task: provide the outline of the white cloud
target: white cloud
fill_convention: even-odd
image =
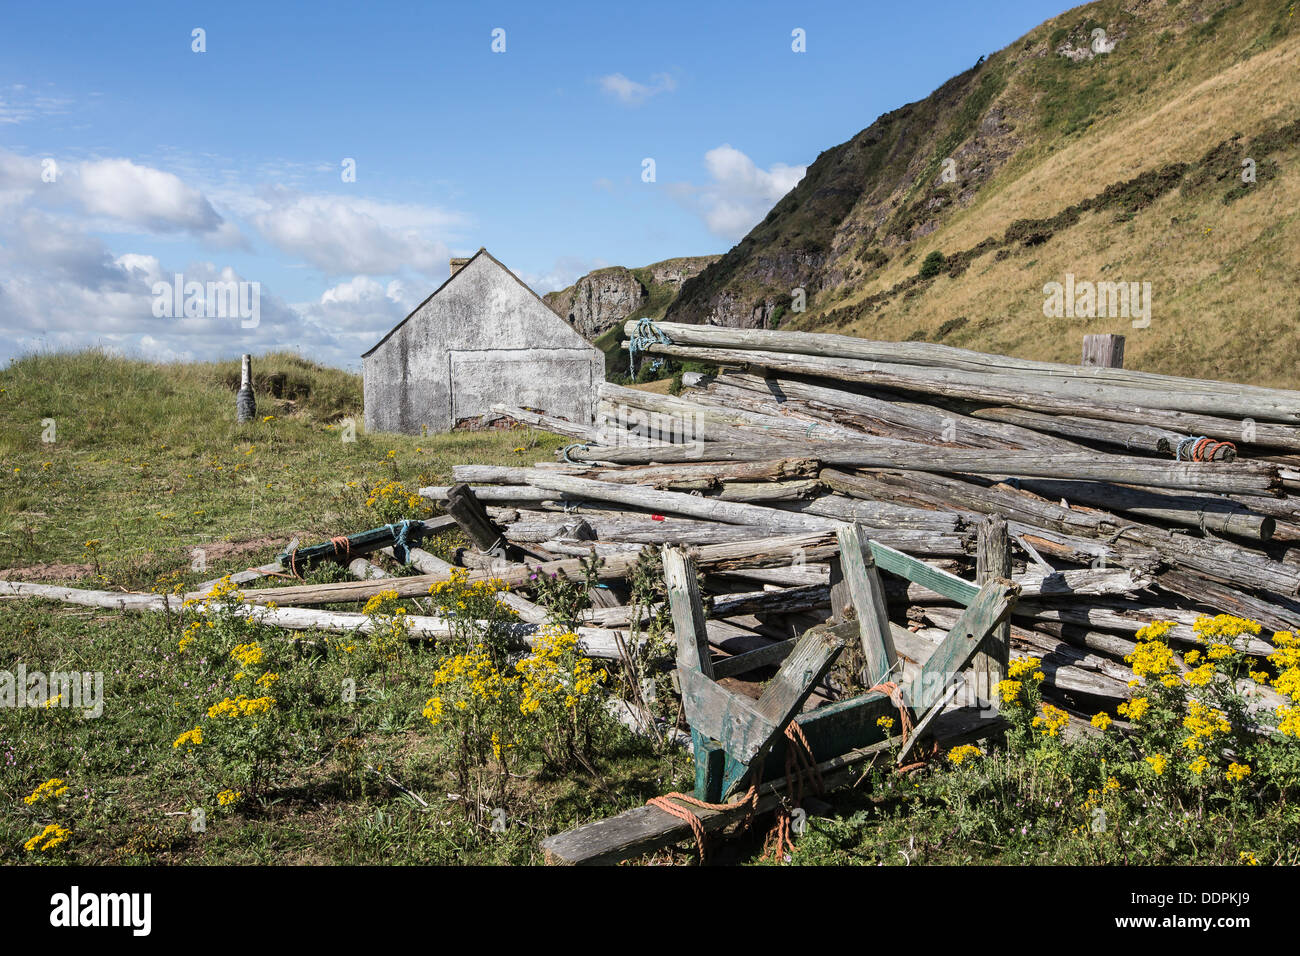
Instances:
[[[0,91],[0,125],[18,124],[40,117],[65,113],[72,101],[67,98],[34,92],[24,85],[16,84]]]
[[[160,233],[183,231],[198,235],[216,232],[225,223],[201,191],[185,183],[173,174],[149,167],[137,165],[126,159],[110,159],[81,163],[70,170],[71,189],[88,214],[106,217],[129,226]]]
[[[626,106],[639,106],[660,93],[673,92],[677,87],[676,79],[670,73],[658,73],[651,75],[649,84],[634,81],[621,73],[614,73],[600,77],[598,82],[604,92]]]
[[[276,188],[265,192],[250,219],[265,239],[284,251],[300,257],[330,276],[353,274],[388,275],[405,268],[430,276],[445,276],[450,254],[448,244],[434,233],[445,232],[463,220],[459,215],[431,207],[388,203],[323,194],[309,195]]]
[[[58,177],[52,184],[42,181],[42,158],[0,151],[0,361],[34,349],[102,347],[161,360],[224,357],[244,351],[292,350],[323,362],[357,369],[360,356],[446,277],[450,242],[460,242],[452,231],[465,221],[461,215],[432,206],[386,202],[359,196],[313,195],[276,186],[260,189],[226,179],[218,198],[210,199],[200,174],[191,170],[184,177],[124,158],[58,162]],[[337,280],[314,299],[294,304],[277,297],[265,276],[242,276],[221,262],[175,260],[167,254],[178,235],[195,237],[204,247],[222,249],[245,242],[239,226],[258,233],[280,252],[254,261],[272,276],[305,262]],[[261,321],[255,328],[243,328],[239,316],[180,319],[153,315],[155,282],[171,286],[182,272],[186,281],[256,280]],[[110,249],[108,234],[130,245],[125,251]]]
[[[551,268],[541,273],[517,272],[522,280],[539,295],[566,288],[571,285],[580,277],[592,271],[606,267],[611,264],[604,259],[573,256],[563,256],[556,259]]]
[[[712,182],[702,186],[674,183],[669,192],[699,212],[711,233],[730,240],[739,239],[755,226],[779,200],[798,184],[805,174],[807,167],[775,163],[767,171],[758,166],[744,153],[727,143],[706,152],[704,160]]]
[[[423,289],[417,296],[412,294],[401,280],[392,280],[385,284],[365,275],[356,277],[327,289],[316,302],[298,303],[292,306],[307,326],[331,329],[339,356],[335,362],[346,367],[356,367],[359,363],[359,357],[415,308],[433,288]]]

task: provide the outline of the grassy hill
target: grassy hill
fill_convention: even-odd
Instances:
[[[367,435],[362,424],[361,376],[321,366],[289,353],[254,358],[258,421],[240,426],[234,422],[234,393],[238,385],[239,363],[159,364],[118,357],[94,350],[72,354],[36,354],[13,362],[0,373],[0,569],[50,564],[40,572],[49,579],[79,579],[96,566],[122,587],[150,587],[158,575],[189,567],[191,550],[203,547],[216,569],[193,580],[268,560],[296,533],[314,538],[356,531],[381,523],[364,504],[375,484],[395,479],[409,486],[449,483],[451,464],[477,461],[531,463],[557,445],[557,437],[535,432],[465,432],[434,436]],[[343,441],[344,419],[355,420],[355,441]]]
[[[884,115],[855,138],[820,155],[802,182],[733,250],[686,285],[666,313],[667,320],[748,325],[756,308],[767,326],[831,331],[889,340],[922,339],[1037,359],[1076,361],[1084,332],[1125,332],[1128,367],[1272,385],[1291,384],[1291,358],[1300,343],[1293,304],[1300,262],[1300,21],[1291,0],[1153,0],[1139,4],[1104,0],[1063,13],[947,83],[928,98]],[[1152,324],[1136,330],[1126,318],[1046,318],[1043,285],[1064,280],[1067,272],[1082,280],[1151,282]],[[1114,49],[1094,54],[1089,45],[1099,28]],[[806,289],[807,311],[791,312],[793,289]],[[921,265],[936,252],[937,274],[921,278]],[[1255,183],[1241,180],[1246,159],[1254,160]]]

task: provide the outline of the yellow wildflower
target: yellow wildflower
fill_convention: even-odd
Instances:
[[[969,759],[972,759],[976,757],[983,756],[983,751],[977,746],[970,744],[966,744],[954,748],[949,751],[947,755],[948,759],[952,765],[959,766]]]
[[[201,728],[196,726],[195,728],[180,735],[173,745],[174,749],[186,745],[191,747],[203,744],[203,737]]]
[[[1135,722],[1139,720],[1145,715],[1149,708],[1150,704],[1150,699],[1143,697],[1134,697],[1129,701],[1122,703],[1118,706],[1117,710],[1120,715],[1128,717],[1131,722]]]
[[[71,834],[70,830],[57,824],[51,823],[41,833],[31,838],[24,843],[24,851],[29,852],[36,850],[43,852],[54,848],[65,842]]]
[[[25,804],[30,806],[47,799],[56,798],[66,793],[68,789],[62,778],[51,778],[37,787],[30,796],[22,798]]]
[[[1069,716],[1067,712],[1050,704],[1043,703],[1042,708],[1043,714],[1033,717],[1032,726],[1038,727],[1045,736],[1058,737],[1061,729],[1068,724]]]

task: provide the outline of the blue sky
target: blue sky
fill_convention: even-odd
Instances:
[[[34,348],[70,348],[97,344],[156,358],[215,358],[288,346],[330,363],[357,369],[360,354],[447,276],[447,258],[485,246],[542,294],[594,267],[725,251],[757,222],[821,151],[847,139],[885,112],[925,96],[945,80],[1061,11],[1058,0],[1012,0],[1000,3],[496,3],[171,3],[9,4],[0,47],[0,361]],[[260,310],[255,328],[236,318],[155,316],[156,283],[172,284],[177,273],[198,281],[223,278],[258,283]],[[794,29],[805,31],[806,53],[791,50]],[[655,182],[641,179],[646,158],[655,160]],[[355,182],[342,181],[346,159],[355,160]],[[193,51],[195,28],[204,30],[205,52]],[[504,53],[492,50],[495,29],[504,30]]]

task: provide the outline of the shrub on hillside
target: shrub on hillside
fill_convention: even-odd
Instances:
[[[942,252],[935,250],[928,255],[923,262],[919,271],[919,277],[922,279],[928,279],[938,275],[943,269],[946,261]]]

